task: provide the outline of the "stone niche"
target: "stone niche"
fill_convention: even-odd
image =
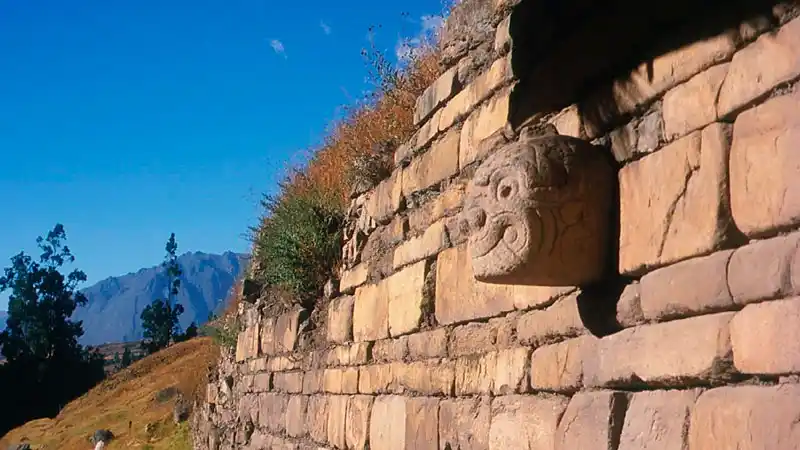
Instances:
[[[608,258],[615,176],[614,170],[603,149],[576,138],[558,135],[552,128],[539,134],[529,129],[523,129],[518,140],[498,149],[476,171],[467,188],[465,206],[461,216],[462,226],[469,231],[468,248],[475,279],[485,283],[554,286],[576,286],[598,281],[605,273]]]

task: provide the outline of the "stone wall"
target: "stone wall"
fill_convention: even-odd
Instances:
[[[241,308],[243,327],[236,350],[223,356],[218,373],[194,419],[195,448],[504,450],[511,449],[800,449],[800,283],[800,185],[800,21],[795,4],[778,4],[751,11],[746,2],[720,3],[721,15],[683,14],[688,22],[641,28],[655,43],[632,48],[624,62],[599,70],[552,74],[584,57],[596,68],[612,55],[591,53],[578,57],[562,50],[584,39],[594,20],[615,21],[593,13],[594,1],[564,2],[572,10],[550,11],[555,30],[568,20],[581,26],[551,34],[525,0],[515,5],[496,0],[487,15],[495,33],[445,44],[445,72],[417,101],[418,132],[396,151],[394,173],[369,192],[353,200],[345,245],[345,267],[332,299],[321,299],[315,311],[293,310],[273,318],[259,313],[258,303]],[[488,254],[496,264],[485,266],[477,253],[482,225],[506,216],[486,206],[479,180],[520,168],[530,188],[528,203],[512,203],[509,212],[538,223],[522,230],[546,232],[547,200],[555,202],[555,235],[535,252],[533,235],[517,246],[517,233],[500,235],[513,251],[498,256],[495,246]],[[604,162],[583,163],[602,154],[612,176],[591,178]],[[624,22],[635,22],[637,12],[628,9]],[[534,50],[532,42],[555,42]]]

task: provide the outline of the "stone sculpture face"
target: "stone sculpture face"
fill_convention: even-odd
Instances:
[[[541,285],[546,286],[575,286],[595,281],[602,277],[605,266],[609,239],[614,172],[602,149],[576,138],[554,135],[536,136],[524,131],[519,140],[503,147],[489,157],[477,170],[467,189],[465,204],[461,219],[469,231],[468,245],[475,278],[487,283]]]

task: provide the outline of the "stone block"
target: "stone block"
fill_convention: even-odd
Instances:
[[[584,384],[590,387],[638,385],[642,383],[665,386],[704,382],[725,374],[720,372],[729,366],[732,349],[730,340],[729,323],[735,313],[719,313],[653,325],[630,328],[598,340],[595,351],[584,359]]]
[[[302,364],[302,360],[298,358],[291,357],[284,355],[268,358],[266,370],[274,372],[278,372],[291,370],[295,370],[300,368]]]
[[[328,397],[327,435],[327,439],[328,443],[338,449],[347,449],[346,436],[346,425],[348,404],[350,399],[348,396],[335,395]]]
[[[447,133],[440,139],[432,144],[428,151],[414,158],[409,165],[403,170],[402,179],[402,195],[407,196],[415,192],[429,188],[449,178],[458,172],[459,146],[459,135],[457,129]]]
[[[290,393],[301,393],[303,390],[303,372],[281,372],[273,374],[273,383],[275,390]]]
[[[374,365],[364,366],[359,368],[359,383],[358,392],[364,394],[376,394],[389,393],[394,383],[393,367],[392,364],[378,364]]]
[[[276,339],[276,351],[279,353],[293,352],[298,339],[299,325],[303,317],[308,315],[306,310],[295,310],[290,312],[283,314],[277,318],[275,327]]]
[[[392,364],[392,373],[396,386],[396,392],[401,393],[409,391],[425,395],[451,395],[453,391],[455,372],[455,365],[451,362],[418,361],[406,364],[401,362],[396,362]]]
[[[461,88],[457,74],[457,68],[453,67],[439,76],[436,81],[424,91],[416,101],[413,120],[415,125],[430,117],[432,112],[441,106]]]
[[[414,237],[397,247],[394,252],[393,259],[393,268],[398,269],[407,265],[430,257],[449,247],[449,241],[443,219],[431,225],[421,236]]]
[[[399,396],[380,396],[375,398],[371,413],[369,424],[369,436],[370,448],[385,450],[405,450],[410,447],[406,447],[406,405],[407,399]]]
[[[470,323],[453,329],[449,346],[449,356],[455,357],[489,352],[495,348],[497,336],[497,327],[488,323]]]
[[[348,364],[353,365],[360,365],[365,364],[369,361],[373,342],[360,342],[352,344],[348,348]]]
[[[729,149],[726,125],[717,123],[695,132],[642,159],[624,166],[619,172],[621,228],[620,232],[619,269],[622,274],[637,274],[649,269],[709,253],[721,247],[729,237],[730,223],[727,174]]]
[[[730,292],[735,303],[742,304],[784,297],[792,292],[791,274],[793,261],[800,245],[800,232],[792,234],[755,242],[735,250],[729,264],[727,274]]]
[[[794,92],[788,95],[773,98],[754,108],[741,113],[735,120],[730,160],[730,191],[732,214],[738,229],[750,237],[759,237],[772,234],[779,230],[800,224],[800,181],[796,168],[800,162],[800,155],[796,150],[800,142],[800,116],[796,113],[800,107],[800,88],[795,87]],[[795,19],[796,24],[800,27],[800,19]]]
[[[398,361],[402,360],[407,356],[409,351],[408,346],[408,336],[403,336],[395,339],[388,339],[377,341],[374,344],[372,350],[372,357],[375,361],[384,362]]]
[[[345,439],[347,448],[353,450],[364,450],[368,448],[367,445],[369,429],[369,420],[373,401],[373,397],[364,395],[357,395],[350,398],[347,411],[345,434]]]
[[[487,283],[556,286],[573,286],[598,281],[605,273],[614,189],[614,170],[600,149],[580,139],[556,135],[538,135],[529,129],[523,129],[519,140],[505,145],[486,159],[476,171],[467,187],[464,208],[461,214],[470,231],[468,243],[474,275],[477,280]]]
[[[529,381],[529,369],[530,349],[523,347],[519,347],[509,349],[499,350],[496,357],[495,372],[492,391],[496,395],[505,395],[517,393],[525,393],[528,389]]]
[[[579,393],[573,396],[560,422],[557,433],[555,449],[560,450],[584,449],[611,450],[617,450],[617,446],[623,426],[628,400],[627,394],[621,392],[601,391],[593,392]]]
[[[658,149],[665,141],[663,135],[664,121],[660,108],[654,108],[654,110],[642,117],[634,120],[610,133],[611,147],[612,152],[615,158],[619,162],[624,162],[629,160],[636,156],[644,155],[652,152]]]
[[[505,57],[495,61],[487,71],[477,77],[465,88],[449,101],[442,111],[439,123],[439,130],[443,131],[448,129],[459,119],[465,115],[490,95],[495,90],[511,77],[511,61],[509,57]]]
[[[641,288],[640,283],[635,282],[626,286],[623,290],[617,303],[616,319],[618,324],[623,327],[629,327],[644,323],[644,316],[641,305]]]
[[[800,430],[797,426],[797,418],[800,414],[800,384],[784,384],[776,386],[748,386],[726,387],[710,390],[700,396],[692,412],[689,433],[689,449],[696,450],[737,449],[768,450],[797,450],[800,446]]]
[[[327,393],[338,394],[342,394],[342,383],[343,369],[325,369],[323,373],[323,390]]]
[[[356,287],[360,286],[367,282],[369,271],[369,265],[363,262],[350,269],[343,271],[339,285],[340,291],[344,293],[352,293]]]
[[[561,338],[578,336],[586,331],[579,313],[577,299],[578,293],[573,293],[559,300],[544,310],[536,310],[523,314],[519,319],[517,325],[517,338],[524,344],[539,345],[557,340]]]
[[[454,381],[455,392],[457,396],[471,395],[489,395],[492,391],[496,371],[497,361],[497,352],[491,352],[484,355],[475,355],[458,358],[455,363],[455,383]]]
[[[319,393],[323,391],[323,382],[324,370],[311,370],[305,372],[303,378],[303,394],[310,394]]]
[[[728,73],[729,64],[725,63],[710,68],[698,74],[685,83],[671,90],[665,94],[662,105],[662,112],[666,139],[671,140],[684,136],[690,132],[704,127],[718,120],[717,107],[717,101],[723,81]]]
[[[354,367],[342,369],[341,378],[341,392],[345,394],[353,394],[358,393],[358,387],[359,383],[358,379],[359,375],[359,369]]]
[[[800,296],[788,299],[748,305],[733,318],[730,328],[734,365],[738,371],[750,374],[778,375],[800,373],[800,312]]]
[[[235,356],[237,362],[242,362],[249,359],[259,357],[259,339],[260,327],[258,323],[250,325],[243,331],[238,334]]]
[[[549,121],[557,130],[558,134],[578,138],[583,138],[582,121],[578,106],[573,104],[561,111]]]
[[[510,30],[511,17],[509,16],[500,22],[497,27],[494,43],[494,51],[499,54],[503,54],[510,50],[512,40]]]
[[[427,450],[439,450],[438,433],[439,400],[434,398],[415,397],[406,400],[405,446],[404,449]],[[377,449],[382,447],[374,447]]]
[[[399,166],[410,158],[420,149],[426,147],[439,133],[439,124],[443,109],[438,109],[429,120],[425,121],[409,140],[409,141],[401,145],[396,149],[394,157],[395,165]]]
[[[516,312],[512,312],[506,316],[498,318],[490,319],[488,323],[497,330],[497,334],[496,347],[499,349],[504,349],[512,347],[517,344],[516,331],[516,326],[520,313]]]
[[[462,170],[474,162],[486,157],[490,151],[491,146],[481,145],[483,141],[506,127],[510,114],[511,105],[510,100],[511,91],[506,89],[498,92],[490,99],[471,114],[464,123],[460,133],[459,168]]]
[[[353,296],[345,296],[332,300],[329,304],[327,321],[328,327],[327,336],[329,342],[342,343],[352,340],[353,334],[353,310],[355,299]]]
[[[439,407],[439,450],[489,450],[489,435],[491,412],[490,397],[483,397],[454,400],[450,399],[441,401]]]
[[[688,425],[693,407],[701,391],[697,389],[685,391],[655,391],[634,393],[631,398],[619,442],[618,450],[663,450],[688,449]]]
[[[733,300],[728,285],[727,268],[733,252],[729,250],[715,253],[709,256],[694,258],[665,267],[646,274],[641,280],[641,307],[646,320],[659,321],[671,318],[695,315],[728,309],[733,306]]]
[[[277,317],[265,317],[262,321],[260,333],[260,349],[262,354],[270,356],[278,354],[276,343],[276,327]]]
[[[431,225],[444,218],[452,215],[460,211],[463,200],[465,185],[461,183],[454,183],[441,193],[431,200],[408,212],[408,226],[411,234],[418,235],[426,231]]]
[[[588,357],[594,352],[598,338],[591,336],[582,336],[561,342],[536,348],[531,356],[530,383],[532,388],[537,391],[547,391],[569,393],[579,390],[583,385],[583,360]]]
[[[366,213],[378,223],[386,223],[399,209],[402,203],[402,199],[404,176],[404,172],[400,170],[395,170],[390,177],[382,181],[368,194],[365,206]]]
[[[492,402],[492,415],[489,436],[489,450],[525,449],[555,449],[556,435],[558,423],[567,406],[568,399],[554,396],[523,396],[514,395],[494,398]]]
[[[311,439],[319,443],[323,443],[327,442],[327,427],[328,405],[328,398],[325,396],[311,396],[308,401],[306,413],[306,429]]]
[[[442,358],[447,356],[447,330],[441,328],[436,330],[417,333],[408,336],[408,342],[409,356],[413,359]]]
[[[286,431],[289,436],[297,438],[305,435],[307,432],[305,427],[306,415],[309,397],[305,396],[290,396],[287,406],[286,421]]]
[[[252,390],[257,393],[270,391],[272,388],[272,373],[260,373],[253,376],[253,381]]]
[[[733,56],[728,74],[719,93],[719,115],[724,116],[741,109],[779,85],[800,77],[800,18],[796,18],[782,26],[777,32],[762,35],[754,42],[738,52]]]
[[[394,337],[417,331],[419,328],[425,312],[430,302],[426,291],[427,261],[421,261],[392,275],[383,281],[385,293],[388,297],[388,323],[390,335]]]
[[[386,294],[385,283],[379,283],[360,287],[356,290],[353,314],[353,339],[358,342],[365,341],[373,341],[385,338],[389,336],[388,317],[388,297]]]
[[[265,429],[275,433],[281,433],[285,430],[286,420],[286,413],[290,396],[283,394],[267,393],[262,394],[258,397],[259,421],[259,425]]]

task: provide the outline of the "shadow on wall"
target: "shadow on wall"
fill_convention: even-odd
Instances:
[[[640,91],[642,87],[626,77],[637,68],[645,82],[653,81],[654,74],[653,59],[693,43],[726,33],[735,39],[742,39],[739,31],[744,25],[753,28],[773,28],[777,23],[772,7],[785,2],[773,0],[685,0],[657,1],[644,4],[637,0],[572,0],[565,1],[523,2],[518,5],[512,15],[510,32],[513,40],[512,66],[520,81],[512,94],[511,123],[515,128],[530,118],[558,111],[572,104],[578,104],[584,127],[592,137],[599,136],[624,119],[626,114],[632,113],[629,103],[649,95]],[[619,79],[615,93],[611,82]]]

